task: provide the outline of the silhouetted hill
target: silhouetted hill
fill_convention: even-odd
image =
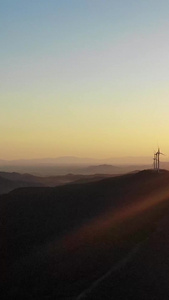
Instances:
[[[104,174],[84,175],[76,174],[72,174],[44,177],[36,176],[29,174],[22,174],[15,172],[9,173],[11,172],[0,172],[0,177],[6,179],[2,185],[1,183],[1,187],[0,194],[5,193],[10,191],[19,187],[36,186],[40,186],[53,187],[61,185],[64,185],[73,182],[87,182],[100,180],[107,177],[110,177],[110,175]],[[6,181],[6,186],[5,184]]]
[[[43,184],[39,183],[29,182],[22,180],[18,181],[20,180],[10,180],[1,176],[0,177],[0,194],[8,193],[9,192],[13,190],[21,187],[38,186],[43,186]]]
[[[149,170],[117,177],[107,178],[99,181],[82,184],[71,184],[54,188],[39,187],[35,188],[20,188],[0,197],[0,223],[2,242],[0,250],[1,258],[1,277],[3,281],[1,292],[2,299],[73,299],[113,265],[124,257],[138,243],[152,234],[160,219],[169,211],[169,173],[164,171],[159,174]]]
[[[11,172],[0,172],[0,176],[1,176],[4,178],[14,181],[22,181],[31,183],[35,183],[39,185],[39,183],[44,186],[55,186],[65,184],[76,180],[81,179],[82,175],[75,175],[71,174],[56,176],[43,177],[41,176],[36,176],[29,174],[26,173],[22,174],[15,172],[9,173]]]

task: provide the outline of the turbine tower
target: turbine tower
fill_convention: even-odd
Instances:
[[[157,156],[155,152],[154,153],[153,164],[155,172],[157,169]]]
[[[158,146],[158,150],[155,155],[156,155],[156,167],[157,165],[156,169],[159,173],[160,167],[160,155],[164,155],[164,154],[160,152],[160,148]]]

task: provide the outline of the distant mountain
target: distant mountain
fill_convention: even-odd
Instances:
[[[141,170],[153,167],[150,165],[122,165],[120,166],[104,164],[86,165],[57,165],[49,164],[31,165],[27,164],[29,165],[6,165],[0,166],[1,171],[6,172],[28,173],[33,175],[37,177],[43,176],[47,177],[54,176],[61,176],[66,175],[72,173],[70,174],[79,175],[77,174],[85,175],[104,174],[122,174],[130,172],[137,170]]]
[[[122,172],[123,172],[121,167],[114,166],[106,164],[104,164],[102,165],[90,166],[85,169],[86,173],[92,174],[96,173],[97,174],[101,173],[102,174],[122,174]]]
[[[21,165],[34,164],[32,165],[41,164],[52,164],[57,165],[55,164],[62,165],[83,165],[87,164],[98,163],[102,160],[98,159],[90,158],[83,158],[71,156],[64,156],[62,157],[51,158],[33,159],[28,159],[10,160],[0,160],[0,165]]]
[[[0,160],[0,167],[1,171],[10,172],[27,173],[32,174],[38,176],[44,176],[65,175],[69,173],[76,174],[83,174],[83,175],[99,173],[112,174],[121,174],[129,172],[136,170],[141,170],[149,168],[152,168],[152,157],[119,157],[106,159],[84,158],[77,157],[71,156],[64,156],[62,157],[51,158],[33,159],[26,159],[6,161],[4,160]],[[169,169],[169,162],[161,162],[162,169],[163,168]]]
[[[135,164],[151,164],[152,162],[152,157],[133,157],[116,157],[101,159],[92,158],[84,157],[67,156],[63,156],[63,157],[50,158],[32,159],[28,159],[8,160],[0,160],[0,165],[25,165],[29,164],[36,165],[42,164],[65,165],[85,165],[110,164],[116,165]]]
[[[132,172],[136,170],[140,170],[149,169],[150,166],[148,165],[138,165],[120,166],[116,166],[105,164],[102,165],[90,166],[86,168],[80,169],[81,173],[86,174],[113,174],[115,175],[128,173]]]

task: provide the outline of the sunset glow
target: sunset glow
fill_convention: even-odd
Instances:
[[[159,144],[165,154],[169,154],[168,123],[169,101],[169,50],[169,20],[168,16],[169,4],[167,0],[127,1],[89,0],[37,1],[7,0],[1,2],[0,22],[2,30],[0,54],[1,58],[0,127],[0,138],[1,142],[0,153],[0,159],[7,159],[54,157],[68,155],[83,157],[105,158],[127,156],[151,156],[153,151]]]

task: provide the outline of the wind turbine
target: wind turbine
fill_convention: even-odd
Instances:
[[[156,161],[157,165],[157,170],[159,173],[160,165],[160,155],[164,155],[164,154],[160,152],[160,148],[158,146],[158,151],[156,153],[156,157],[157,163]]]
[[[155,152],[154,151],[154,155],[153,162],[154,170],[157,170],[157,156]]]

